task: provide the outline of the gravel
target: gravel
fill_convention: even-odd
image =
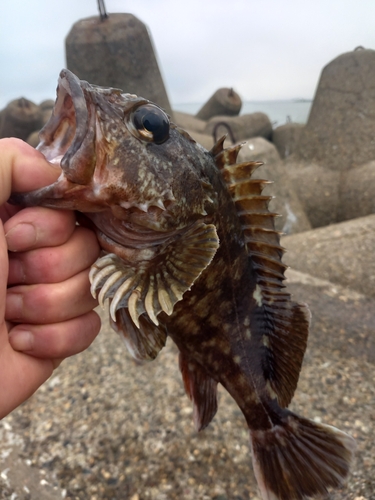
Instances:
[[[48,500],[52,499],[129,500],[260,500],[252,470],[248,442],[248,433],[243,416],[234,402],[224,390],[219,390],[219,411],[210,426],[198,435],[193,429],[191,404],[184,393],[178,368],[176,347],[170,341],[155,362],[143,365],[135,363],[129,356],[117,335],[109,328],[105,313],[101,313],[103,317],[102,333],[87,351],[63,362],[46,384],[30,399],[0,423],[0,498],[10,500]],[[314,318],[309,343],[297,392],[291,406],[293,410],[316,421],[333,425],[355,436],[358,446],[352,472],[345,486],[329,496],[330,500],[375,500],[375,448],[373,444],[375,425],[375,393],[374,374],[375,352],[375,300],[299,273],[290,273],[289,285],[296,298],[310,303]]]

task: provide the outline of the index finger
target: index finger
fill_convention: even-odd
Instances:
[[[29,207],[20,211],[8,220],[4,225],[5,234],[9,250],[18,252],[43,247],[59,246],[66,242],[72,235],[76,227],[76,221],[74,212],[69,210],[54,210],[43,207]]]

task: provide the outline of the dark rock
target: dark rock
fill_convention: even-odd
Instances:
[[[227,133],[228,133],[228,127],[232,133],[235,142],[254,137],[262,137],[269,139],[272,133],[272,125],[268,116],[261,112],[255,112],[257,113],[245,114],[237,117],[217,116],[210,119],[207,124],[204,132],[212,136],[216,128],[216,137],[218,138]],[[221,124],[225,124],[222,127]]]
[[[338,220],[342,221],[357,217],[361,217],[375,213],[375,159],[358,168],[350,171],[343,177],[341,187],[341,198],[338,216]]]
[[[311,226],[300,201],[288,176],[285,165],[280,160],[279,155],[274,145],[262,137],[258,137],[248,140],[239,153],[238,162],[253,161],[262,161],[264,164],[255,171],[254,178],[259,178],[272,181],[274,183],[264,189],[263,194],[267,195],[276,196],[270,201],[269,210],[283,216],[276,219],[276,229],[288,234],[310,230]]]
[[[55,102],[53,99],[47,99],[43,101],[42,101],[39,106],[42,111],[46,110],[47,109],[52,110],[54,106]]]
[[[326,66],[322,72],[307,124],[302,133],[296,151],[297,157],[308,160],[313,160],[329,168],[341,171],[356,167],[375,158],[375,89],[373,83],[375,79],[375,51],[362,49],[340,55]]]
[[[99,17],[94,17],[83,19],[74,24],[66,39],[66,49],[67,67],[80,78],[98,85],[119,88],[128,93],[135,93],[156,103],[166,110],[170,114],[172,114],[170,105],[147,28],[144,24],[131,14],[120,13],[122,14],[112,14],[102,22]]]
[[[287,123],[280,126],[273,130],[272,137],[272,141],[275,145],[281,157],[282,158],[286,158],[293,153],[298,142],[302,131],[304,129],[305,125],[297,123]]]
[[[206,126],[206,122],[197,118],[191,114],[173,110],[173,121],[180,127],[187,130],[191,130],[199,133],[203,133]]]
[[[364,217],[298,234],[286,236],[282,239],[282,244],[286,247],[285,262],[293,268],[307,273],[353,289],[369,296],[375,297],[375,261],[374,257],[375,239],[375,215]]]
[[[196,115],[196,117],[202,120],[208,120],[214,116],[224,115],[225,116],[235,116],[239,115],[242,105],[241,97],[231,88],[219,88],[201,108]]]
[[[329,225],[338,221],[338,214],[340,203],[340,180],[341,176],[340,172],[330,170],[316,164],[311,164],[304,162],[286,162],[286,170],[292,182],[299,199],[313,228]]]
[[[320,227],[368,215],[375,213],[375,160],[355,169],[343,172],[328,169],[321,165],[304,161],[297,161],[294,156],[286,161],[288,174],[292,181],[296,192],[313,227]]]
[[[0,138],[9,137],[16,137],[25,140],[32,132],[41,128],[42,124],[42,117],[39,107],[31,101],[24,98],[20,98],[10,102],[2,111],[0,121]]]

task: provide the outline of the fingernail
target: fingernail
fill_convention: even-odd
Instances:
[[[9,337],[9,341],[14,350],[21,351],[28,351],[32,350],[33,346],[33,334],[29,331],[21,330],[17,330],[10,333]]]
[[[7,320],[9,321],[22,319],[23,305],[23,299],[21,294],[17,293],[12,293],[8,291],[6,298],[6,308],[5,315]]]
[[[5,235],[7,241],[8,249],[15,252],[18,251],[22,251],[34,246],[37,240],[37,234],[36,229],[34,225],[30,223],[20,223],[13,228],[8,231]]]

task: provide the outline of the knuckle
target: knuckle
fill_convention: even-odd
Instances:
[[[58,295],[52,286],[47,284],[30,285],[24,295],[24,314],[31,318],[36,322],[42,324],[49,323],[52,317],[57,323],[62,314],[62,309],[60,306],[61,301],[59,299]]]
[[[25,253],[24,264],[24,271],[25,279],[30,282],[34,282],[38,281],[42,283],[59,281],[61,273],[60,266],[61,268],[61,257],[59,247],[54,248],[44,248]]]

